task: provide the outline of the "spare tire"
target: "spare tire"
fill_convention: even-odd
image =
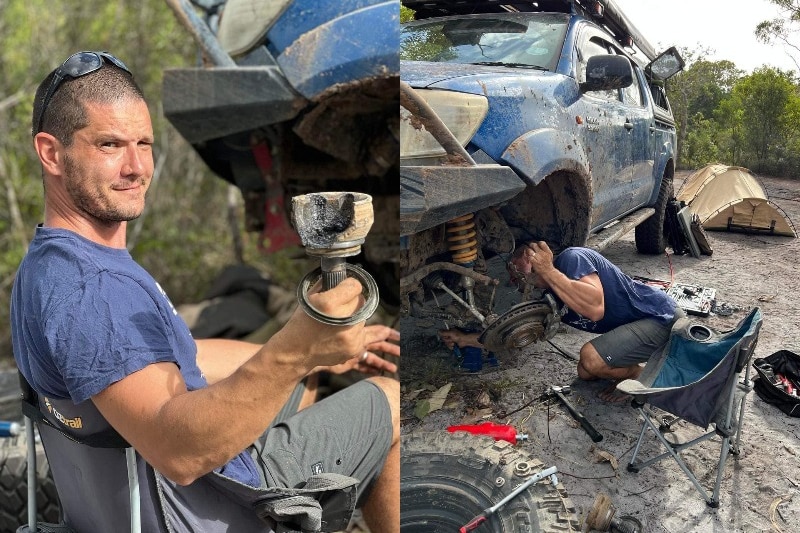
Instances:
[[[0,438],[0,533],[15,533],[18,527],[28,523],[27,508],[27,447],[24,431],[21,435],[9,438]],[[37,485],[36,499],[37,497],[38,520],[42,522],[56,523],[60,522],[60,507],[57,492],[43,448],[38,442],[36,449],[37,460],[36,471]]]
[[[525,449],[515,447],[509,443],[467,433],[427,432],[410,434],[402,436],[401,455],[401,533],[450,533],[457,531],[484,510],[495,505],[529,477],[550,466],[532,457]],[[580,523],[574,506],[560,483],[555,487],[546,479],[534,484],[508,502],[489,517],[483,530],[499,533],[513,532],[518,533],[580,531]]]

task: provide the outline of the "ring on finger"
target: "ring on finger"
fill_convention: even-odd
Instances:
[[[364,362],[365,362],[369,354],[369,352],[365,351],[360,357],[359,362],[363,363]]]

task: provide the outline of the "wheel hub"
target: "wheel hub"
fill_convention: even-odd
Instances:
[[[560,320],[556,302],[551,295],[545,294],[541,300],[534,300],[521,303],[516,305],[501,315],[485,328],[479,339],[482,344],[490,351],[520,349],[538,341],[550,339],[555,335]]]

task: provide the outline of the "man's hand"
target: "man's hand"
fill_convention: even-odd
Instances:
[[[528,263],[530,270],[540,275],[555,269],[553,262],[554,256],[548,245],[544,241],[528,243],[523,254],[524,260]]]
[[[286,324],[267,343],[263,349],[269,353],[286,355],[295,359],[297,366],[308,372],[318,366],[333,366],[338,365],[363,354],[366,344],[366,334],[363,322],[349,326],[333,326],[322,323],[308,316],[302,309],[298,308]],[[320,312],[333,317],[351,317],[364,303],[361,284],[353,278],[347,278],[333,288],[323,292],[315,292],[316,288],[307,295],[310,304]]]
[[[466,333],[456,329],[450,329],[446,330],[440,330],[439,335],[447,348],[452,350],[455,345],[461,347],[476,347],[481,348],[483,347],[479,340],[479,333]]]
[[[518,249],[509,262],[508,269],[512,282],[515,283],[520,291],[524,291],[525,285],[530,284],[540,288],[548,288],[547,280],[542,276],[553,272],[555,269],[553,262],[554,256],[548,245],[543,241],[529,243]],[[530,279],[535,275],[535,279]]]
[[[397,365],[374,353],[381,352],[391,356],[400,357],[400,347],[397,343],[400,339],[400,332],[387,326],[379,325],[372,325],[364,328],[366,338],[366,342],[363,353],[358,356],[338,365],[323,367],[316,367],[312,372],[326,371],[336,374],[342,374],[351,370],[355,370],[368,375],[376,375],[386,372],[397,373]]]

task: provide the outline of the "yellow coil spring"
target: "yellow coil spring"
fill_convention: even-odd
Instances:
[[[464,265],[470,264],[477,259],[477,254],[478,250],[474,219],[474,215],[470,213],[446,222],[446,230],[448,246],[448,250],[452,253],[452,261],[457,264]]]

